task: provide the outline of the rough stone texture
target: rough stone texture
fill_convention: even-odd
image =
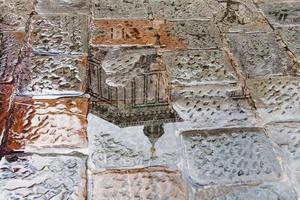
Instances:
[[[268,180],[275,180],[279,178],[281,173],[281,169],[279,163],[272,148],[272,146],[262,129],[256,129],[247,128],[243,129],[223,129],[196,131],[185,132],[181,135],[185,146],[186,166],[189,176],[195,183],[208,185],[207,184],[241,183],[258,182]]]
[[[32,47],[35,52],[44,53],[50,53],[55,54],[59,53],[66,54],[78,54],[87,52],[87,31],[88,23],[87,16],[83,15],[40,15],[38,16],[34,16],[32,24],[31,41]],[[80,27],[80,29],[77,28]]]
[[[167,52],[163,53],[163,57],[166,63],[167,70],[169,75],[170,75],[171,83],[177,85],[189,85],[212,84],[229,84],[237,82],[237,77],[231,65],[229,60],[226,56],[224,52],[217,50],[188,50],[190,51],[185,51]]]
[[[0,164],[0,199],[41,199],[82,200],[86,199],[86,183],[85,160],[79,157],[67,156],[58,156],[20,155],[11,155],[1,159]]]
[[[299,59],[300,57],[300,43],[299,45],[300,37],[300,26],[291,26],[289,27],[282,27],[278,28],[278,31],[281,36],[283,40],[286,44],[290,51],[292,51]]]
[[[35,95],[72,94],[81,94],[85,93],[87,80],[86,81],[87,62],[87,58],[84,56],[77,57],[71,56],[45,56],[33,55],[28,58],[29,60],[27,65],[28,69],[27,72],[29,73],[24,77],[30,77],[30,80],[23,84],[22,94],[30,95],[34,94]]]
[[[118,19],[127,18],[147,18],[147,14],[145,5],[143,4],[143,0],[113,0],[109,1],[105,0],[95,0],[94,3],[93,9],[95,18],[114,18]]]
[[[169,21],[164,24],[160,25],[159,34],[160,38],[160,42],[163,47],[170,49],[211,49],[219,47],[221,42],[220,34],[216,26],[212,21],[208,20],[180,20],[176,21]]]
[[[205,127],[214,127],[218,123],[218,127],[231,126],[249,126],[255,124],[255,118],[254,113],[251,106],[248,101],[247,97],[239,96],[238,95],[234,96],[236,91],[237,94],[240,92],[233,88],[227,86],[213,85],[206,85],[208,86],[194,87],[178,87],[173,90],[173,106],[176,111],[180,117],[184,120],[195,122],[198,126]]]
[[[300,102],[299,91],[300,88],[299,83],[299,77],[284,76],[279,77],[265,78],[251,79],[247,80],[247,84],[250,89],[251,94],[256,106],[259,115],[264,122],[279,121],[299,120],[300,114],[300,107],[299,100]]]
[[[25,28],[26,23],[29,17],[29,15],[33,10],[33,8],[34,0],[0,0],[0,11],[1,9],[0,18],[0,31],[5,30],[24,30]]]
[[[288,69],[291,65],[288,59],[288,55],[284,50],[277,42],[274,34],[262,33],[254,33],[250,34],[227,34],[229,41],[229,45],[232,53],[237,60],[244,75],[252,77],[259,76],[263,76],[273,74],[284,74]]]
[[[10,97],[13,91],[13,85],[0,85],[0,140],[1,142],[5,131],[7,127],[6,125],[9,115],[9,111],[11,104],[10,100],[12,99]],[[0,145],[1,147],[1,143]]]
[[[99,173],[93,175],[93,200],[106,200],[121,199],[125,200],[140,199],[155,199],[159,200],[170,199],[183,200],[187,198],[186,189],[181,179],[179,171],[172,171],[168,169],[162,168],[148,168],[125,170],[111,170]]]
[[[18,150],[21,149],[26,149],[57,148],[79,148],[86,147],[87,143],[86,125],[87,123],[86,117],[87,113],[87,99],[83,98],[66,98],[49,100],[22,98],[18,98],[15,103],[12,115],[12,126],[10,130],[8,141],[8,149]]]
[[[21,50],[22,44],[24,37],[24,33],[22,32],[1,32],[0,35],[0,83],[7,82],[11,82],[13,79],[13,72],[18,62],[19,51]]]
[[[89,12],[89,2],[91,1],[85,0],[74,0],[70,1],[62,0],[37,0],[36,10],[39,14],[54,13],[59,13],[63,14],[68,13],[74,14],[75,13],[79,13],[88,14]]]

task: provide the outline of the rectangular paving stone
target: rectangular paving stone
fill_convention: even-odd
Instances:
[[[147,14],[145,4],[144,6],[143,0],[113,0],[109,1],[105,0],[95,0],[93,6],[94,18],[118,19],[129,18],[147,18]]]
[[[146,20],[94,20],[94,29],[92,37],[92,43],[96,45],[121,45],[125,44],[130,45],[152,45],[156,44],[156,40],[157,28],[155,30],[155,24],[159,22],[154,22]]]
[[[300,58],[300,26],[289,26],[291,27],[278,27],[277,30],[278,31],[280,35],[283,40],[283,41],[287,46],[289,50],[293,53],[299,58]],[[300,23],[298,24],[300,25]]]
[[[174,109],[183,120],[186,121],[193,122],[196,127],[212,127],[219,128],[217,127],[238,126],[246,126],[253,125],[256,123],[254,110],[249,102],[249,97],[243,95],[242,92],[238,88],[238,87],[226,85],[202,85],[204,86],[182,87],[176,87],[172,89],[172,105]]]
[[[69,199],[78,200],[86,200],[86,184],[85,159],[80,157],[66,156],[51,156],[25,155],[17,154],[3,157],[0,162],[0,199],[56,199],[65,200]]]
[[[88,25],[88,20],[86,15],[37,15],[33,17],[31,36],[31,44],[34,52],[50,54],[59,54],[57,53],[66,54],[78,54],[87,53],[87,47],[88,41],[87,37],[88,31],[87,29]]]
[[[69,1],[61,0],[37,0],[36,8],[36,12],[39,14],[54,13],[62,13],[60,14],[70,13],[74,14],[75,13],[89,14],[89,7],[90,1],[84,0],[73,0]]]
[[[23,44],[24,34],[23,32],[0,32],[0,83],[4,83],[11,82],[13,79],[13,73],[18,62],[19,52],[20,51]]]
[[[264,132],[263,129],[253,128],[228,128],[226,129],[216,129],[193,131],[187,131],[182,133],[182,139],[184,146],[185,164],[185,168],[188,172],[188,176],[194,183],[203,185],[216,184],[254,183],[271,180],[277,180],[281,175],[281,168],[279,162],[276,157],[271,144]]]
[[[0,31],[7,30],[13,30],[24,31],[25,29],[26,23],[29,18],[29,14],[33,11],[34,5],[34,0],[1,0],[0,3],[0,8],[1,12],[0,17],[1,18],[0,25]]]
[[[121,170],[109,170],[102,172],[97,173],[92,175],[93,181],[92,199],[97,200],[109,200],[120,199],[124,200],[141,199],[156,199],[161,200],[166,199],[183,200],[187,198],[186,187],[181,178],[181,175],[179,171],[174,171],[167,168],[157,167],[148,168]]]
[[[27,71],[27,76],[31,78],[26,83],[22,83],[23,88],[20,93],[23,95],[61,95],[68,94],[79,95],[83,94],[86,90],[87,76],[86,77],[87,65],[87,56],[53,56],[33,55],[28,58]]]
[[[273,121],[285,121],[300,120],[300,97],[299,93],[300,85],[299,86],[300,81],[299,77],[283,76],[278,77],[263,78],[251,79],[247,80],[247,86],[249,87],[251,95],[255,103],[257,110],[257,112],[264,122],[267,123]]]
[[[273,26],[292,25],[300,24],[300,13],[299,11],[300,7],[300,3],[298,0],[295,0],[291,1],[272,1],[262,2],[259,5],[260,8],[269,21]]]
[[[250,77],[263,76],[272,74],[273,75],[279,74],[280,75],[287,73],[291,67],[292,63],[283,47],[278,43],[274,34],[268,33],[250,33],[248,34],[228,34],[226,35],[229,41],[230,50],[237,61],[241,69],[243,74]]]
[[[166,24],[161,24],[159,30],[160,44],[167,49],[212,49],[217,48],[222,46],[221,41],[220,33],[216,26],[212,21],[208,20],[175,20],[173,21],[167,21]]]
[[[7,126],[7,124],[6,124],[9,117],[9,111],[11,104],[11,96],[13,92],[14,87],[13,85],[1,84],[0,85],[0,141],[2,141],[2,139],[6,130]]]
[[[87,134],[86,130],[87,120],[86,118],[88,106],[88,102],[86,98],[74,98],[46,99],[35,99],[20,97],[18,97],[15,102],[12,114],[12,125],[9,132],[7,149],[35,151],[38,149],[49,148],[67,148],[71,149],[78,148],[82,148],[87,146]]]
[[[166,67],[171,80],[171,83],[175,85],[183,85],[190,86],[188,85],[221,84],[232,84],[237,83],[237,77],[231,64],[229,58],[225,54],[225,52],[218,50],[190,50],[186,51],[178,51],[166,52],[162,53],[164,62],[166,63]]]

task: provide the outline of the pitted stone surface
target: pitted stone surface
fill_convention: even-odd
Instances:
[[[117,19],[128,18],[147,18],[147,14],[145,4],[144,6],[143,0],[113,0],[109,1],[105,0],[95,0],[93,9],[95,18],[113,18]]]
[[[11,155],[1,159],[0,164],[0,199],[39,199],[82,200],[86,199],[86,184],[85,161],[83,158],[68,156],[58,156],[20,155]]]
[[[273,150],[272,146],[264,132],[263,129],[249,128],[243,129],[217,129],[198,131],[183,132],[182,137],[185,148],[186,166],[190,178],[196,183],[201,184],[205,184],[244,183],[259,182],[267,180],[275,180],[279,178],[281,174],[281,168]]]
[[[260,33],[253,33],[249,34],[227,34],[229,41],[230,48],[232,53],[237,60],[244,75],[247,76],[263,76],[273,74],[282,74],[286,73],[290,65],[287,54],[282,47],[278,44],[274,34]]]
[[[37,0],[36,10],[39,14],[54,13],[62,13],[60,14],[70,13],[74,14],[75,13],[81,13],[88,14],[89,12],[89,2],[91,1],[85,0],[73,0],[69,1],[63,0]]]
[[[232,67],[228,58],[222,51],[216,50],[188,50],[190,51],[185,51],[169,52],[163,53],[163,57],[166,64],[167,70],[170,76],[171,82],[176,85],[187,85],[210,84],[229,84],[237,82],[237,77]]]
[[[286,44],[290,51],[292,51],[299,59],[300,57],[300,42],[299,44],[300,38],[300,26],[289,26],[291,27],[282,27],[278,28],[278,32],[279,32],[283,40]],[[300,25],[300,21],[299,24]]]
[[[50,53],[55,54],[59,53],[66,54],[79,54],[87,52],[87,33],[88,23],[87,16],[83,15],[37,15],[39,16],[34,16],[32,24],[31,41],[32,47],[35,52],[44,53]],[[80,29],[77,28],[80,27]]]
[[[22,32],[4,32],[0,33],[0,83],[7,82],[11,82],[13,79],[13,72],[18,62],[19,52],[21,50],[22,44],[24,37],[24,33]]]
[[[284,76],[279,77],[250,79],[247,81],[247,85],[249,86],[251,94],[257,108],[257,112],[264,122],[279,121],[286,121],[299,120],[300,116],[300,97],[299,91],[300,87],[299,82],[300,79],[298,77]]]
[[[178,20],[176,21],[167,21],[165,25],[164,24],[160,25],[159,34],[160,38],[160,42],[162,46],[168,49],[213,49],[221,46],[221,40],[220,33],[216,26],[212,21],[208,20]]]
[[[1,9],[0,18],[0,31],[5,30],[24,30],[26,25],[26,23],[29,18],[29,14],[33,11],[34,5],[34,0],[0,0],[0,11]]]
[[[214,127],[218,123],[218,127],[231,126],[247,126],[255,124],[255,119],[254,112],[252,108],[247,99],[242,96],[230,96],[237,92],[235,88],[226,86],[214,85],[205,85],[207,86],[195,87],[180,87],[176,88],[172,91],[173,95],[173,106],[176,111],[181,118],[185,120],[194,122],[199,125],[207,127]]]
[[[124,200],[141,199],[155,199],[159,200],[170,199],[183,200],[187,198],[186,188],[181,178],[180,172],[170,170],[165,168],[157,167],[151,168],[134,169],[124,170],[110,170],[98,173],[93,174],[93,193],[92,198],[95,200],[109,200],[120,199]]]
[[[84,56],[44,56],[33,55],[28,58],[30,62],[27,64],[28,70],[27,69],[28,74],[26,75],[31,78],[26,84],[26,86],[24,82],[23,87],[22,94],[31,95],[38,95],[69,94],[83,94],[86,89],[86,82],[87,58]]]
[[[15,103],[12,118],[13,123],[10,129],[8,141],[8,149],[17,150],[25,150],[49,148],[68,148],[72,149],[77,148],[82,148],[87,146],[87,138],[86,127],[87,121],[86,119],[88,102],[86,98],[68,98],[44,100],[41,99],[37,100],[26,98],[18,98]]]

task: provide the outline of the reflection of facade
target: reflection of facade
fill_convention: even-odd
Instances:
[[[122,55],[116,55],[116,57],[108,58],[108,52],[102,49],[96,52],[90,59],[90,82],[89,91],[91,95],[91,104],[90,108],[92,113],[121,127],[140,125],[145,125],[146,133],[155,132],[155,135],[163,135],[163,129],[158,129],[154,127],[160,127],[163,123],[175,121],[177,118],[174,111],[169,103],[170,99],[170,93],[167,76],[164,65],[159,62],[159,58],[153,49],[144,51],[133,62],[129,52],[125,57],[127,58],[122,60]],[[122,86],[112,86],[107,83],[108,74],[103,69],[102,64],[104,59],[114,59],[118,60],[111,65],[126,66],[132,66],[131,74],[125,72],[121,76],[125,78],[132,77]],[[119,76],[121,69],[117,69]],[[133,71],[140,71],[133,75]]]

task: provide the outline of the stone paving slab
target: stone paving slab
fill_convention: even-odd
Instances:
[[[78,54],[87,53],[88,37],[88,30],[87,32],[88,24],[88,20],[86,15],[37,15],[33,17],[31,35],[30,43],[34,52],[48,54],[59,54],[57,53],[66,54]],[[80,29],[77,28],[80,27]]]
[[[63,14],[68,13],[73,14],[77,13],[82,14],[89,14],[89,11],[90,1],[84,0],[74,0],[70,1],[60,0],[37,0],[36,7],[36,12],[39,14],[45,14],[50,13]]]
[[[120,199],[124,200],[141,199],[153,199],[162,200],[166,199],[175,200],[183,200],[187,198],[187,192],[185,184],[182,182],[181,175],[179,171],[175,171],[160,167],[155,167],[151,168],[147,168],[122,170],[109,170],[102,172],[96,173],[92,175],[93,179],[93,193],[92,198],[95,200],[109,200]]]
[[[257,108],[257,112],[264,122],[266,123],[274,121],[288,121],[299,120],[300,115],[300,111],[299,102],[300,101],[299,92],[300,87],[299,84],[299,77],[285,76],[280,76],[279,77],[250,79],[246,81],[249,88],[253,99]]]
[[[22,82],[22,87],[23,87],[19,93],[23,95],[71,95],[69,94],[77,95],[81,95],[85,93],[87,85],[87,56],[58,56],[60,55],[52,56],[36,55],[32,55],[27,58],[27,64],[22,65],[27,68],[26,74],[21,75],[30,79]]]
[[[163,59],[166,64],[166,67],[171,80],[169,81],[175,85],[186,85],[184,86],[207,84],[230,84],[237,83],[237,77],[231,64],[229,58],[225,54],[225,52],[218,50],[188,50],[186,51],[180,51],[164,52],[162,53]]]
[[[86,98],[73,98],[47,99],[35,99],[20,97],[18,97],[15,102],[12,114],[12,125],[9,132],[7,148],[13,150],[24,150],[33,151],[37,149],[50,148],[67,148],[71,149],[78,148],[83,148],[87,146],[87,134],[86,129],[87,123],[86,114],[87,116],[88,103]]]
[[[147,13],[146,8],[143,2],[143,0],[125,0],[127,1],[121,0],[113,0],[109,1],[105,0],[94,0],[93,10],[94,16],[94,18],[98,19],[101,18],[116,19],[139,18],[139,19],[143,18],[147,18],[148,14]]]
[[[253,183],[271,180],[277,180],[281,175],[281,168],[274,152],[272,146],[264,132],[263,129],[251,128],[234,128],[232,129],[216,129],[197,131],[186,131],[181,134],[184,145],[184,152],[186,159],[185,166],[192,181],[198,184],[205,185],[214,184]]]
[[[299,59],[300,57],[300,42],[299,44],[300,38],[300,24],[299,22],[299,26],[281,27],[279,28],[278,26],[277,30],[282,38],[284,43],[286,44],[290,51],[294,53]]]
[[[0,199],[39,199],[82,200],[86,200],[86,183],[85,160],[84,158],[69,156],[51,156],[29,155],[10,155],[1,159],[0,164]]]
[[[23,44],[24,34],[24,32],[0,32],[0,53],[1,51],[0,58],[0,83],[4,83],[11,82],[13,79],[13,73],[15,69],[18,62],[19,54]]]
[[[269,33],[253,33],[251,34],[228,34],[226,35],[228,39],[231,52],[236,59],[244,75],[252,77],[259,76],[274,75],[279,74],[281,75],[286,73],[290,69],[292,64],[288,57],[287,53],[284,49],[277,41],[275,34]]]

